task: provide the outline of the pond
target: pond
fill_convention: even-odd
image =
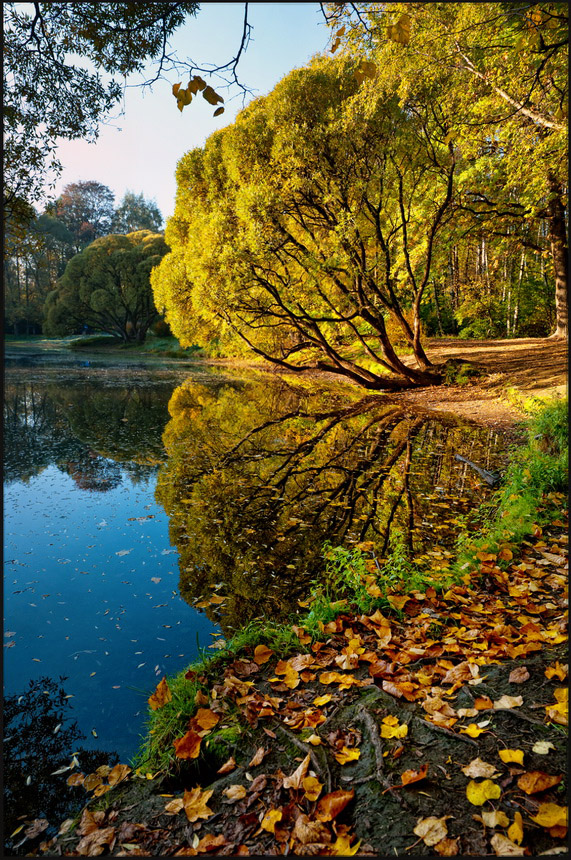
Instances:
[[[283,618],[296,611],[324,570],[323,545],[366,546],[381,562],[397,546],[404,546],[436,579],[446,571],[463,515],[491,492],[476,472],[454,458],[457,453],[491,470],[505,466],[505,442],[500,433],[442,416],[412,410],[386,396],[369,397],[346,386],[333,387],[261,373],[248,375],[206,370],[43,366],[39,363],[29,367],[9,366],[5,375],[5,604],[4,665],[5,695],[18,701],[36,680],[65,690],[65,713],[76,722],[84,750],[115,752],[124,763],[135,753],[143,732],[148,696],[162,676],[176,672],[254,617]],[[60,747],[54,768],[67,763]]]

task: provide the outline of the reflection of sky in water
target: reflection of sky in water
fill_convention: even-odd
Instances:
[[[212,643],[215,626],[205,616],[190,608],[178,595],[178,554],[168,540],[168,518],[154,500],[156,467],[138,468],[136,482],[129,476],[133,463],[119,464],[94,454],[96,483],[103,479],[105,492],[93,487],[94,475],[69,474],[53,463],[24,481],[12,480],[4,490],[5,630],[4,643],[4,682],[6,695],[23,693],[31,678],[66,676],[65,691],[73,695],[71,717],[78,720],[79,727],[87,736],[84,747],[117,751],[124,762],[137,749],[144,726],[148,696],[162,676],[179,671],[198,656],[197,642],[203,648]]]

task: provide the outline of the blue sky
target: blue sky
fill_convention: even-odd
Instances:
[[[171,73],[168,80],[158,81],[152,89],[128,88],[122,105],[123,114],[102,127],[97,144],[88,144],[82,141],[63,141],[58,151],[64,170],[54,189],[58,195],[67,183],[83,180],[95,180],[108,186],[115,193],[116,205],[128,189],[155,200],[165,218],[173,213],[176,187],[175,172],[177,162],[185,152],[203,144],[210,134],[232,122],[243,105],[242,96],[235,91],[227,91],[215,78],[208,82],[225,98],[225,113],[217,119],[213,117],[214,108],[199,97],[181,113],[172,94],[171,85],[180,81],[186,86],[188,75],[181,77]],[[265,95],[291,69],[304,65],[313,55],[327,49],[328,33],[318,3],[273,3],[249,4],[249,20],[253,27],[250,44],[240,62],[239,78],[258,95]],[[225,3],[203,3],[197,15],[174,35],[171,44],[181,58],[190,57],[200,65],[224,63],[236,54],[242,30],[244,4],[239,2]]]

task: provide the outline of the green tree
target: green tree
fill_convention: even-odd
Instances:
[[[296,70],[282,80],[268,97],[256,100],[240,114],[235,124],[211,136],[203,150],[194,150],[182,159],[177,170],[178,191],[174,217],[167,227],[167,239],[173,250],[152,278],[158,308],[166,308],[166,318],[177,337],[187,342],[214,329],[223,338],[231,332],[264,358],[297,372],[318,368],[345,375],[364,386],[378,389],[437,382],[439,378],[421,346],[420,307],[429,283],[437,236],[444,230],[454,208],[455,148],[448,139],[449,123],[435,93],[425,92],[424,99],[402,105],[391,88],[360,93],[352,60],[317,59],[306,69]],[[416,367],[398,357],[387,331],[387,319],[392,318],[415,357]]]
[[[175,62],[167,42],[174,31],[199,8],[196,2],[103,3],[93,2],[11,2],[3,4],[4,20],[4,198],[5,214],[26,222],[30,215],[30,207],[44,197],[46,182],[62,169],[57,156],[57,138],[96,140],[99,124],[120,100],[126,75],[143,70],[150,60],[154,65],[151,74],[156,79]]]
[[[75,251],[78,252],[92,241],[111,232],[114,219],[114,194],[107,186],[92,180],[83,180],[66,185],[61,195],[56,201],[53,208],[56,216],[70,231],[74,240]]]
[[[143,229],[158,232],[162,229],[163,219],[160,211],[154,200],[146,200],[143,193],[137,194],[131,191],[127,191],[119,205],[114,211],[112,228],[114,233],[128,233]]]
[[[563,3],[522,3],[398,3],[358,7],[352,3],[326,4],[326,15],[335,28],[333,47],[375,61],[380,80],[399,75],[399,97],[406,99],[430,85],[438,87],[443,102],[454,106],[453,142],[462,154],[468,169],[458,179],[467,211],[474,215],[473,233],[520,237],[520,249],[549,250],[551,259],[551,278],[555,301],[555,335],[564,336],[567,332],[567,247],[566,224],[568,60],[568,5]],[[547,227],[545,236],[537,238],[538,220]],[[530,243],[529,227],[536,235]],[[344,28],[341,37],[337,36],[341,24]]]
[[[47,316],[44,332],[49,335],[63,335],[79,330],[85,325],[110,333],[124,342],[143,342],[149,327],[158,318],[150,285],[150,272],[168,250],[162,235],[143,230],[125,235],[110,235],[96,240],[69,261],[56,289],[48,297],[46,302]]]

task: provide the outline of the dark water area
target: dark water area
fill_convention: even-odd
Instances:
[[[347,388],[328,389],[265,374],[246,376],[184,369],[30,366],[8,365],[4,381],[4,651],[6,784],[13,806],[19,784],[19,804],[48,804],[49,789],[58,789],[60,803],[68,773],[56,774],[78,750],[82,771],[106,760],[129,762],[143,735],[148,697],[161,677],[180,671],[216,642],[256,617],[283,619],[296,610],[324,569],[323,544],[350,547],[366,542],[380,561],[401,545],[425,568],[439,574],[449,563],[462,515],[490,494],[486,483],[453,455],[460,454],[487,469],[502,469],[507,456],[502,434],[449,418],[420,414],[382,397],[365,397]]]

